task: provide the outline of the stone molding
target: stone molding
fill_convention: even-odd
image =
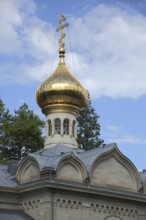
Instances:
[[[137,217],[138,211],[136,209],[132,209],[131,207],[131,209],[124,207],[117,206],[105,204],[96,204],[92,203],[91,206],[91,210],[94,212],[106,213],[112,215],[122,216],[126,216],[133,217],[133,218]],[[105,219],[107,219],[106,217]]]
[[[79,209],[82,205],[82,203],[80,201],[70,200],[57,199],[56,202],[56,206],[62,208]]]
[[[40,203],[40,199],[35,199],[37,200],[31,200],[25,201],[20,203],[19,206],[21,210],[26,211],[32,209],[37,209],[39,207]]]

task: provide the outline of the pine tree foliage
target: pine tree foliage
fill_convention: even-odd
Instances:
[[[9,134],[9,130],[12,123],[12,115],[10,114],[8,109],[6,109],[4,104],[2,100],[0,99],[0,161],[2,161],[6,156],[6,155],[4,156],[5,153],[6,154],[8,148],[6,147],[10,145],[11,139]],[[3,154],[2,154],[1,152],[3,152]]]
[[[25,148],[27,152],[29,151],[34,152],[43,148],[44,144],[44,140],[42,136],[42,129],[44,125],[44,122],[36,115],[35,115],[33,111],[28,109],[28,105],[24,103],[22,106],[20,106],[19,110],[15,110],[15,114],[13,118],[13,123],[10,129],[12,143],[11,141],[11,145],[14,149],[14,154],[18,156],[19,157],[21,157],[21,149],[24,148]]]
[[[30,152],[28,151],[34,152],[44,147],[44,139],[42,133],[42,128],[44,127],[44,123],[37,115],[36,116],[32,110],[29,110],[28,105],[24,103],[19,109],[14,111],[14,115],[12,116],[7,109],[6,110],[3,103],[1,99],[0,102],[0,146],[1,154],[4,158],[15,157],[20,158],[22,155],[22,149],[25,149],[25,152]]]
[[[103,140],[99,138],[100,134],[100,126],[98,122],[98,119],[99,117],[95,111],[95,110],[91,105],[91,101],[89,93],[88,95],[88,100],[86,104],[81,110],[78,115],[77,119],[78,123],[78,136],[77,140],[79,145],[79,148],[86,150],[97,148],[103,144]]]

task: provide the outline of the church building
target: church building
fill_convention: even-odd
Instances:
[[[0,220],[146,220],[146,170],[139,172],[133,163],[124,155],[120,151],[115,143],[104,145],[98,148],[87,151],[78,148],[77,137],[77,122],[76,117],[78,113],[87,101],[88,95],[86,90],[71,73],[65,63],[65,58],[64,29],[68,24],[63,14],[59,21],[60,26],[56,30],[60,32],[59,63],[56,69],[39,87],[36,92],[36,99],[38,104],[46,118],[45,126],[46,136],[44,149],[34,153],[30,153],[19,161],[10,161],[8,164],[0,165]]]

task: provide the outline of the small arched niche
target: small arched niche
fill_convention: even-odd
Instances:
[[[66,180],[69,181],[79,182],[83,182],[87,176],[87,173],[85,168],[82,163],[78,160],[71,156],[68,158],[66,158],[62,160],[57,169],[57,178],[60,179]]]
[[[48,121],[48,136],[51,136],[52,134],[52,123],[50,119]]]
[[[16,174],[16,178],[18,182],[22,184],[25,183],[32,182],[32,181],[40,179],[40,171],[38,163],[32,158],[28,157],[24,159],[20,164]]]
[[[69,135],[69,119],[65,118],[63,122],[63,134],[65,135]]]
[[[76,123],[75,119],[72,123],[72,136],[75,137],[76,135]]]
[[[59,118],[55,118],[57,119],[54,119],[54,133],[55,135],[60,134],[61,134],[61,120]]]

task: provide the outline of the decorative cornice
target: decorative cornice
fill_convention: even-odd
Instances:
[[[86,184],[87,183],[77,183],[65,181],[59,181],[61,180],[56,181],[54,178],[53,180],[43,179],[43,181],[41,180],[31,183],[19,185],[17,189],[20,194],[23,193],[39,190],[55,190],[53,189],[59,190],[63,190],[71,192],[81,193],[82,195],[82,193],[95,196],[106,197],[112,199],[125,200],[130,202],[131,201],[133,202],[146,204],[146,195],[142,197],[140,193],[124,192],[126,191],[115,190],[104,188],[94,186]]]

